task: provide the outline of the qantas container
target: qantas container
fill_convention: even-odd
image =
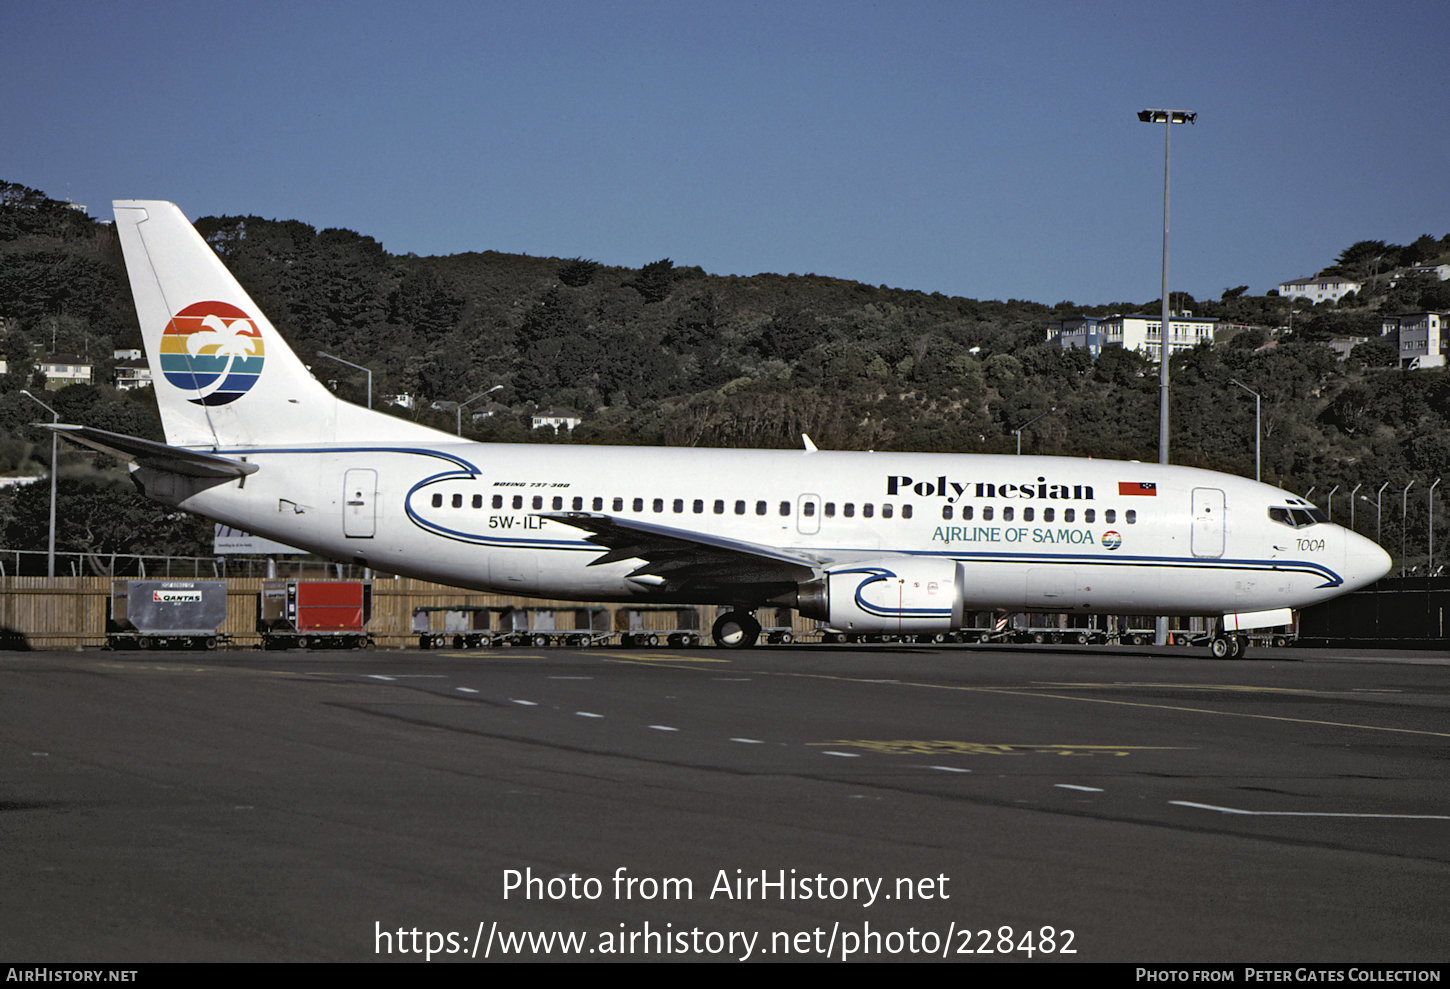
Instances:
[[[108,624],[108,647],[113,649],[190,648],[214,648],[227,638],[218,632],[227,618],[227,586],[225,580],[114,580],[112,586],[110,620]]]

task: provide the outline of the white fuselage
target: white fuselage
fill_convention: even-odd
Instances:
[[[1308,504],[1270,485],[1199,469],[1075,458],[405,442],[396,444],[322,444],[299,448],[237,448],[218,452],[259,465],[247,478],[206,487],[181,478],[154,477],[150,493],[220,521],[334,558],[356,560],[376,569],[498,592],[574,600],[682,600],[728,604],[714,594],[639,581],[640,559],[591,566],[605,551],[582,530],[544,515],[568,512],[596,513],[783,550],[818,563],[822,572],[865,561],[910,558],[951,559],[962,565],[967,609],[1037,610],[1069,613],[1220,614],[1303,607],[1359,587],[1383,574],[1388,559],[1376,544],[1334,524],[1275,521],[1270,508]]]

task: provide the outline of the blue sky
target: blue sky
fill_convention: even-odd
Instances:
[[[0,48],[0,177],[82,203],[106,218],[112,198],[170,198],[190,216],[245,213],[348,228],[376,237],[394,254],[498,250],[637,266],[664,257],[717,274],[813,273],[958,296],[1094,304],[1159,296],[1163,130],[1136,121],[1145,106],[1195,109],[1199,123],[1172,131],[1172,288],[1206,298],[1243,283],[1259,294],[1282,280],[1313,274],[1354,241],[1450,234],[1450,16],[1440,0],[1360,2],[1042,2],[529,0],[525,2],[5,2]]]

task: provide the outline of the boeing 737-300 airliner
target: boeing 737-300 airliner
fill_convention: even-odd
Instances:
[[[728,607],[712,629],[717,645],[748,646],[760,632],[755,609],[782,604],[848,633],[949,633],[973,610],[1214,616],[1221,619],[1215,652],[1237,653],[1242,630],[1288,624],[1291,612],[1365,585],[1387,573],[1390,559],[1377,544],[1330,522],[1310,503],[1286,491],[1234,476],[1186,467],[1055,457],[857,452],[480,444],[341,401],[313,377],[177,207],[162,201],[117,201],[114,211],[167,442],[159,443],[74,425],[55,427],[74,440],[128,460],[139,488],[155,500],[331,558],[472,589],[577,601],[704,604]]]

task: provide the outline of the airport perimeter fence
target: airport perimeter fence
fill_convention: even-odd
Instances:
[[[57,650],[105,646],[113,578],[95,576],[83,577],[0,576],[0,648]],[[521,608],[575,612],[580,604],[474,592],[410,578],[374,577],[372,581],[372,617],[366,628],[378,646],[396,648],[418,644],[418,632],[414,623],[422,617],[432,631],[442,631],[450,609],[491,608]],[[227,618],[218,632],[240,647],[255,647],[263,641],[257,625],[264,577],[234,578],[227,578]],[[192,575],[172,574],[175,579],[186,580]]]
[[[1443,649],[1450,644],[1450,576],[1385,577],[1375,584],[1324,604],[1305,609],[1301,616],[1299,629],[1301,642],[1317,645]]]
[[[361,567],[315,559],[301,559],[232,555],[207,556],[203,557],[64,552],[55,553],[56,577],[125,577],[143,579],[182,578],[209,579],[279,577],[292,577],[300,579],[363,579],[368,573]],[[49,564],[47,551],[0,549],[0,578],[18,576],[47,576]]]

